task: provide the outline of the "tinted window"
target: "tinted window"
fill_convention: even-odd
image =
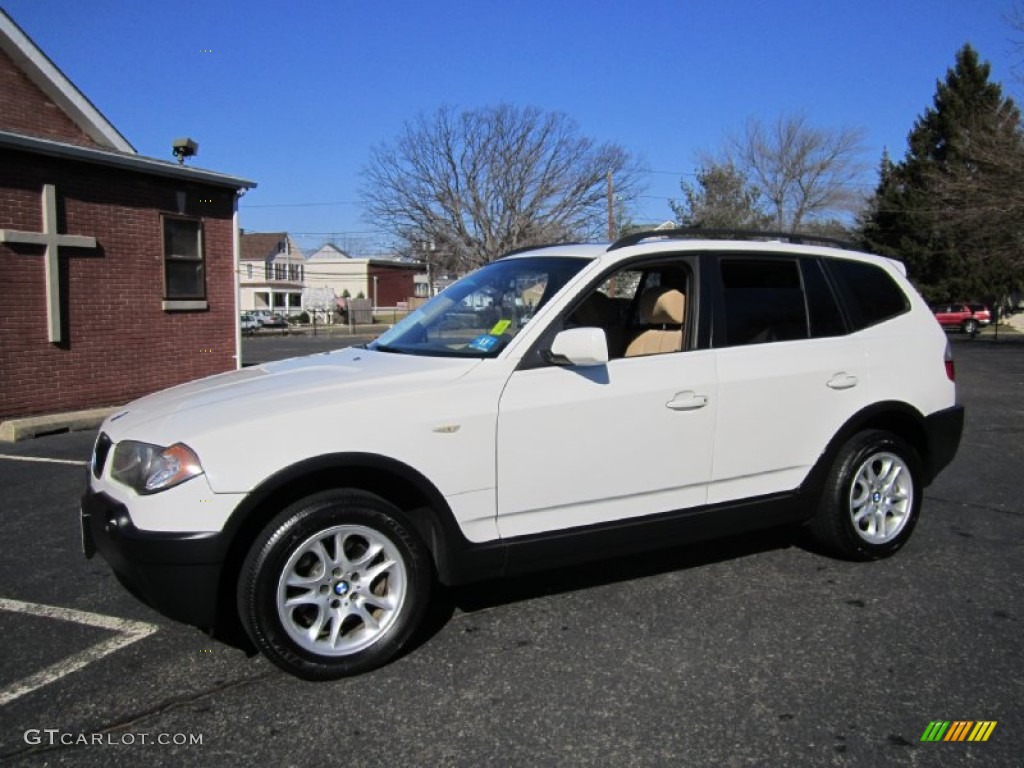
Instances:
[[[729,346],[808,338],[808,321],[798,265],[795,260],[777,259],[730,259],[720,261],[725,320],[725,340],[715,346]]]
[[[843,259],[830,259],[827,265],[833,276],[854,330],[859,330],[879,323],[908,311],[910,307],[906,295],[885,270],[873,264]]]
[[[810,321],[810,334],[812,338],[828,337],[842,335],[847,331],[838,302],[823,272],[820,261],[816,259],[807,259],[802,262],[804,284]]]

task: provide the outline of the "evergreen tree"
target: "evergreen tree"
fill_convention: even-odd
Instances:
[[[741,173],[730,163],[710,163],[696,172],[696,185],[681,181],[680,185],[686,199],[681,202],[671,201],[670,205],[680,225],[684,227],[700,227],[708,229],[739,229],[760,230],[768,228],[771,218],[763,211],[758,190],[749,184]]]
[[[900,258],[907,264],[909,274],[925,296],[932,301],[980,298],[992,303],[1015,289],[1021,282],[1020,249],[1024,203],[1024,151],[1020,112],[1012,100],[1003,96],[999,85],[989,81],[990,68],[968,44],[956,53],[955,65],[938,84],[933,104],[913,123],[904,160],[894,165],[885,153],[879,171],[880,181],[861,226],[865,248]],[[1021,205],[1010,216],[1006,206]]]

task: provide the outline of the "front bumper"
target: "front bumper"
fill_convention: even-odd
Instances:
[[[126,507],[105,494],[89,489],[81,499],[81,521],[83,552],[88,559],[97,552],[108,562],[122,584],[147,604],[171,618],[205,628],[216,627],[219,584],[227,547],[224,535],[217,532],[157,532],[141,530],[135,526]]]

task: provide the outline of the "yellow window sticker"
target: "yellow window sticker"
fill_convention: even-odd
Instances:
[[[498,321],[494,327],[491,330],[489,335],[500,336],[511,326],[511,320],[506,319]]]

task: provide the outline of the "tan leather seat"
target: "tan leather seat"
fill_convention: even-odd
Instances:
[[[661,327],[645,329],[641,332],[626,346],[625,357],[630,357],[682,351],[683,331],[682,327],[685,314],[685,295],[677,289],[659,287],[647,290],[641,297],[638,309],[641,323],[645,325]]]

